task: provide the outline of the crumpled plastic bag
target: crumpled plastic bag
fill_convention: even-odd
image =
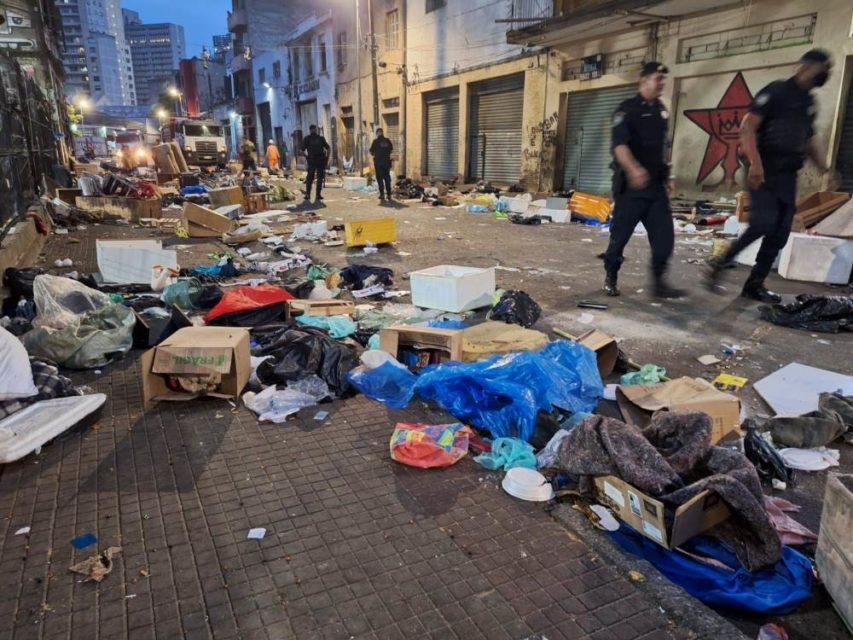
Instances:
[[[417,379],[415,375],[397,363],[387,362],[372,369],[365,367],[360,367],[353,370],[347,375],[347,380],[361,393],[369,398],[379,401],[393,409],[402,409],[408,405],[414,394],[415,384]]]
[[[390,444],[391,458],[400,463],[420,468],[433,468],[448,467],[462,459],[468,453],[468,437],[472,434],[470,428],[459,423],[447,425],[434,425],[397,423],[391,437]]]
[[[196,303],[203,291],[203,286],[200,281],[195,278],[187,278],[166,286],[161,295],[162,301],[169,307],[178,307],[185,310],[194,310],[196,307]]]
[[[516,324],[529,329],[541,317],[541,308],[525,291],[511,290],[502,294],[489,313],[488,318],[493,320],[505,322],[509,324]]]
[[[654,384],[659,384],[666,375],[666,369],[657,366],[653,364],[647,364],[642,366],[639,371],[628,373],[623,375],[620,380],[620,384],[625,385]]]
[[[532,445],[516,438],[506,437],[494,439],[491,452],[482,454],[474,458],[475,462],[490,470],[502,469],[506,471],[516,467],[521,467],[533,469],[537,469],[537,461]]]
[[[33,376],[28,353],[19,339],[0,326],[0,401],[36,396],[40,392],[33,382]]]
[[[129,352],[132,347],[135,318],[131,309],[115,303],[106,295],[70,279],[46,275],[36,277],[34,291],[38,314],[33,329],[19,338],[31,356],[47,359],[69,369],[85,369],[103,366],[113,359]]]
[[[824,296],[808,294],[801,294],[796,297],[796,301],[792,303],[760,307],[759,312],[762,319],[778,325],[790,327],[808,331],[835,333],[842,331],[853,331],[853,296]]]
[[[70,567],[69,571],[87,576],[83,582],[91,581],[100,582],[113,570],[113,557],[121,553],[121,547],[109,547],[102,553],[88,558]]]
[[[355,322],[348,316],[319,316],[301,315],[296,318],[297,323],[304,325],[316,327],[328,331],[332,338],[339,339],[347,337],[355,333],[357,329]]]
[[[315,405],[331,395],[327,383],[315,375],[310,375],[299,380],[289,383],[286,389],[280,390],[275,386],[271,386],[258,393],[248,392],[242,396],[245,406],[258,415],[259,421],[263,422],[284,423],[288,417],[307,407]]]

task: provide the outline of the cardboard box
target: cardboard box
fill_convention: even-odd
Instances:
[[[597,329],[592,329],[576,338],[576,342],[585,346],[592,350],[596,353],[598,367],[600,374],[603,379],[610,375],[615,368],[618,357],[618,345],[615,339],[603,332]]]
[[[246,205],[242,188],[238,186],[209,190],[208,195],[212,209],[229,205]]]
[[[833,601],[834,606],[849,628],[853,628],[853,591],[850,587],[853,582],[853,537],[849,534],[853,526],[853,475],[845,474],[829,474],[826,485],[815,560],[820,576]]]
[[[390,243],[396,241],[397,237],[396,232],[396,222],[395,218],[382,218],[347,222],[345,225],[345,231],[346,245],[350,247],[364,246],[370,243],[377,245]]]
[[[800,233],[792,233],[780,256],[778,271],[782,277],[792,280],[844,285],[848,283],[853,269],[853,240],[839,238],[818,236]]]
[[[463,331],[422,327],[407,325],[394,325],[380,330],[380,350],[397,357],[401,346],[413,347],[423,349],[433,349],[441,351],[447,354],[446,361],[461,361],[463,356]]]
[[[626,422],[642,427],[647,426],[654,411],[663,410],[686,412],[699,411],[707,413],[711,417],[713,425],[711,443],[715,444],[731,433],[740,434],[740,402],[737,397],[717,390],[712,384],[702,379],[683,377],[665,383],[654,385],[623,385],[618,387],[616,394],[619,407]]]
[[[124,197],[108,196],[99,197],[89,196],[78,196],[75,201],[78,208],[88,211],[99,212],[109,215],[123,218],[133,223],[137,223],[142,218],[153,218],[158,219],[162,217],[161,201],[157,199],[137,199]]]
[[[353,302],[338,300],[308,300],[296,299],[288,301],[288,311],[290,316],[302,315],[315,316],[322,316],[326,317],[342,315],[355,316],[355,306]]]
[[[189,202],[185,202],[183,210],[183,225],[187,230],[190,237],[220,237],[224,234],[229,233],[236,228],[236,222],[208,208]]]
[[[615,476],[603,476],[594,478],[597,495],[607,506],[611,507],[619,518],[638,532],[666,548],[676,548],[695,536],[725,521],[730,515],[729,509],[716,493],[705,490],[673,511],[671,527],[667,525],[667,508],[664,503],[642,492],[632,485]]]
[[[224,327],[188,327],[179,330],[156,347],[145,352],[141,359],[144,404],[149,405],[155,401],[185,401],[200,397],[196,394],[176,392],[167,387],[165,375],[183,375],[196,376],[217,373],[222,376],[221,383],[216,393],[206,394],[214,397],[227,398],[237,398],[247,383],[251,374],[250,347],[250,337],[247,329]]]
[[[538,351],[545,347],[549,342],[548,336],[542,332],[503,322],[487,321],[462,330],[463,336],[463,362],[474,362],[498,354],[526,351]]]
[[[269,210],[268,198],[266,193],[249,194],[246,199],[246,214],[249,215],[262,212]]]
[[[82,190],[78,188],[63,188],[61,187],[56,189],[56,197],[67,204],[74,206],[76,203],[76,197],[82,197]]]

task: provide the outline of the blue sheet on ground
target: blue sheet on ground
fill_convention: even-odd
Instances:
[[[712,558],[725,564],[730,570],[712,566],[673,550],[669,550],[640,535],[624,523],[619,530],[610,534],[625,550],[650,562],[666,577],[705,604],[725,609],[773,615],[780,615],[791,612],[812,595],[813,573],[812,563],[808,558],[790,547],[783,547],[782,557],[774,567],[752,573],[740,565],[734,553],[714,539],[706,536],[697,536],[681,547],[689,553]]]

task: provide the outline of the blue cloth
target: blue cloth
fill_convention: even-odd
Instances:
[[[676,551],[669,550],[642,536],[626,524],[622,524],[620,529],[610,534],[625,550],[650,562],[668,579],[707,605],[730,610],[773,615],[782,615],[793,611],[812,595],[813,576],[811,560],[790,547],[783,547],[781,558],[774,567],[754,572],[750,572],[740,565],[734,553],[715,539],[705,536],[697,536],[682,546],[686,552],[716,559],[732,569],[728,570],[711,566]]]
[[[439,320],[430,320],[427,324],[428,327],[432,328],[460,330],[468,328],[468,323],[460,320]]]

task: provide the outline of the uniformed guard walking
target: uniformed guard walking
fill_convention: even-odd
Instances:
[[[816,111],[811,89],[823,86],[829,78],[832,65],[829,52],[814,48],[803,55],[795,75],[786,80],[772,82],[757,94],[740,127],[741,148],[749,166],[747,179],[750,199],[748,228],[732,245],[725,255],[711,262],[706,284],[710,290],[720,293],[719,282],[723,269],[732,262],[737,254],[758,239],[762,240],[755,264],[742,289],[741,296],[767,303],[781,302],[781,297],[766,288],[764,283],[778,254],[788,241],[796,208],[796,191],[797,175],[807,157],[825,174],[831,172],[814,138],[814,122]],[[831,176],[830,182],[837,182],[837,176]]]
[[[309,130],[309,135],[303,139],[302,148],[307,160],[307,172],[305,196],[306,200],[310,200],[312,186],[316,179],[316,195],[315,202],[323,200],[322,192],[330,147],[324,137],[318,134],[316,125],[310,125]]]
[[[385,138],[383,128],[376,129],[376,137],[370,147],[369,151],[374,160],[374,164],[378,185],[380,201],[388,200],[392,200],[392,189],[390,172],[391,168],[391,157],[393,150],[393,145],[390,139]]]
[[[618,272],[623,261],[623,252],[638,224],[642,222],[646,230],[651,248],[652,292],[654,296],[664,298],[679,298],[685,295],[684,291],[669,286],[665,279],[665,272],[674,247],[674,229],[667,189],[670,178],[670,167],[667,160],[668,142],[668,111],[660,99],[664,90],[668,71],[667,67],[657,62],[649,62],[643,66],[637,95],[622,102],[614,115],[612,133],[614,209],[610,230],[610,242],[605,255],[605,290],[609,296],[620,296],[617,280]]]

